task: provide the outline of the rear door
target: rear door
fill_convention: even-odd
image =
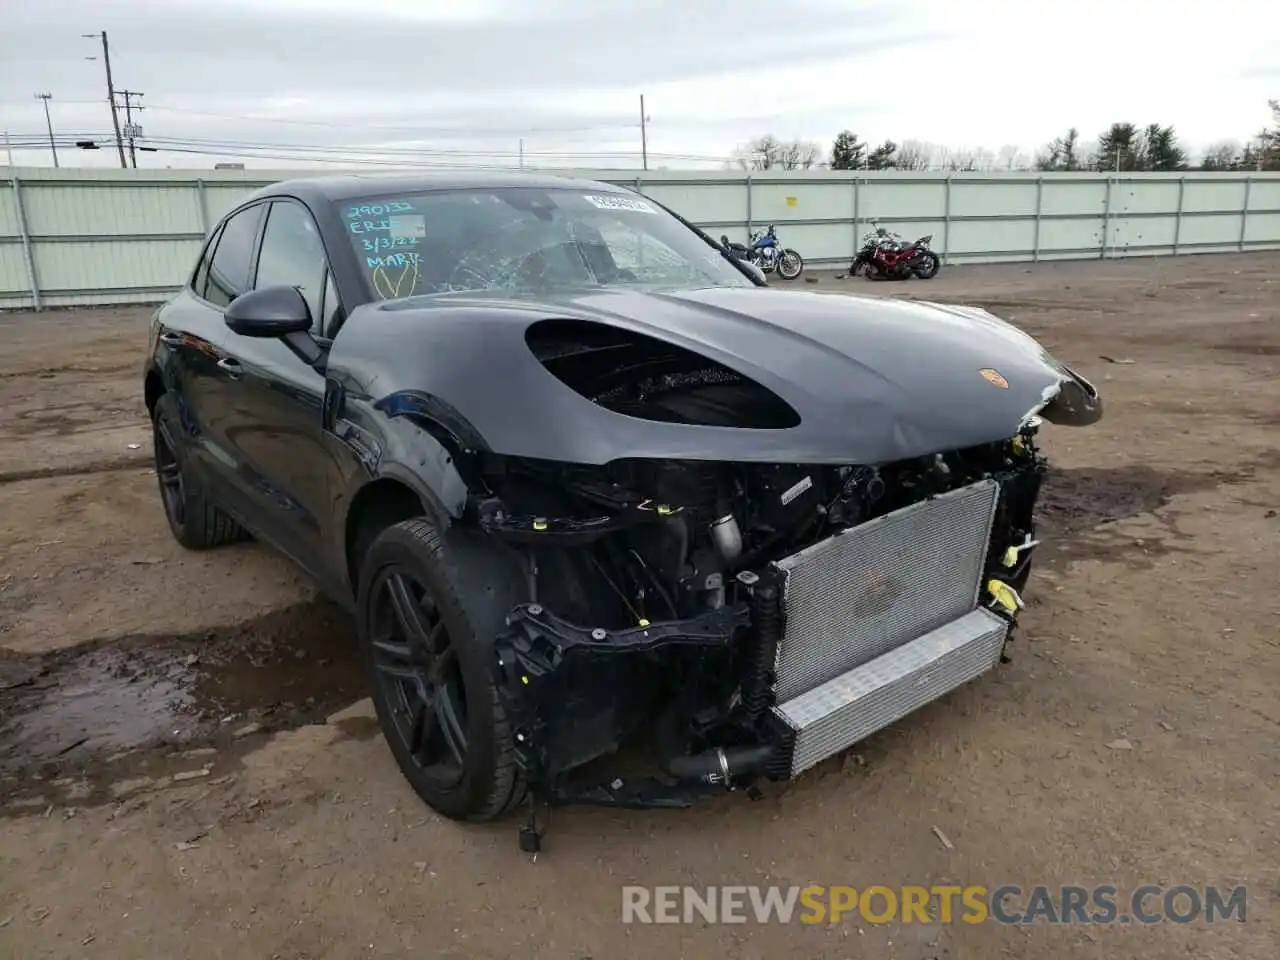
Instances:
[[[157,312],[155,323],[156,357],[164,375],[165,389],[174,399],[188,465],[200,482],[215,488],[220,487],[216,434],[213,422],[216,417],[218,385],[227,378],[227,372],[218,365],[223,358],[221,348],[229,333],[221,313],[205,299],[213,261],[224,235],[225,224],[219,224],[209,236],[188,282],[180,292]]]
[[[317,558],[327,555],[323,548],[327,519],[331,514],[329,480],[333,465],[323,426],[324,376],[286,348],[280,340],[246,337],[230,332],[223,345],[234,380],[228,385],[223,435],[234,466],[234,480],[250,526],[258,530],[315,575],[322,578],[332,572],[317,568]],[[296,287],[307,301],[312,318],[311,334],[324,343],[342,309],[329,273],[329,261],[314,218],[306,206],[293,198],[271,200],[254,257],[251,290],[283,285]]]
[[[209,479],[215,499],[237,517],[242,516],[247,506],[235,483],[235,465],[227,431],[231,387],[238,376],[225,351],[231,335],[222,313],[230,302],[248,289],[260,225],[267,205],[259,202],[240,208],[223,221],[211,256],[193,278],[192,295],[194,310],[202,316],[202,328],[208,330],[208,338],[202,346],[210,349],[201,360],[200,396],[198,404],[204,436],[203,446]]]

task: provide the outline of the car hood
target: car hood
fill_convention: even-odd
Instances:
[[[752,287],[670,291],[616,288],[539,299],[511,301],[456,296],[416,298],[377,305],[371,318],[362,307],[347,322],[363,330],[377,327],[388,376],[381,377],[385,393],[418,390],[454,409],[495,452],[597,463],[625,456],[678,457],[786,462],[876,463],[1010,438],[1034,414],[1056,423],[1084,425],[1101,418],[1101,401],[1093,386],[1050,356],[1032,337],[980,308],[884,298],[786,291]],[[769,388],[800,414],[798,427],[762,430],[650,422],[612,413],[580,397],[545,371],[524,343],[524,330],[538,319],[577,319],[640,333],[695,351]],[[346,330],[335,344],[334,359],[342,359]],[[410,330],[419,331],[419,350],[406,341]],[[470,369],[457,358],[474,353],[477,365]]]

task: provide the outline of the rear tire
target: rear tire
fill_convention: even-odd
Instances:
[[[182,546],[191,550],[205,550],[246,539],[248,535],[234,520],[210,502],[193,477],[183,442],[176,402],[172,394],[166,393],[159,397],[153,411],[153,456],[162,504],[171,533]]]
[[[492,672],[493,640],[505,627],[505,616],[519,599],[515,579],[488,543],[456,527],[442,534],[426,519],[411,519],[389,526],[374,538],[363,558],[358,576],[357,617],[361,654],[380,726],[399,768],[419,797],[438,813],[455,820],[484,821],[500,818],[525,799],[526,785],[514,752],[512,728],[500,703]]]
[[[939,272],[940,266],[940,258],[935,254],[930,252],[922,255],[920,264],[915,267],[913,272],[917,278],[924,280],[932,279]]]

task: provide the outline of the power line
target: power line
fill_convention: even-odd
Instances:
[[[174,113],[262,123],[295,125],[347,130],[358,129],[448,134],[487,135],[507,137],[514,135],[572,132],[595,132],[614,129],[634,129],[637,124],[630,122],[576,124],[545,126],[511,126],[467,127],[426,126],[412,123],[384,124],[363,122],[310,120],[293,118],[244,115],[207,111],[170,105],[151,104],[150,109]]]
[[[454,157],[471,157],[482,156],[518,159],[521,154],[518,144],[516,150],[498,150],[464,146],[438,147],[401,142],[389,144],[342,145],[307,143],[287,143],[187,137],[150,136],[143,138],[148,146],[155,149],[174,147],[255,151],[259,150],[329,154],[340,156],[407,157],[435,156]],[[577,158],[636,157],[633,150],[530,150],[526,147],[522,154],[527,158]],[[664,153],[651,153],[650,157],[669,160],[692,160],[718,163],[729,158],[719,155]],[[25,141],[26,145],[43,134],[19,133],[13,135],[16,141]],[[102,135],[76,133],[59,139],[91,139]]]
[[[615,167],[615,161],[632,161],[623,165],[630,168],[637,158],[645,165],[650,158],[673,162],[724,163],[728,157],[696,154],[648,154],[647,149],[641,159],[631,150],[529,150],[518,140],[514,150],[498,150],[473,147],[435,147],[404,142],[366,145],[264,142],[215,138],[179,137],[142,137],[141,128],[132,123],[131,106],[125,133],[131,134],[130,151],[136,167],[136,150],[180,154],[356,165],[476,167],[491,163],[505,169],[523,163]],[[97,141],[105,135],[93,133],[77,133],[57,137],[56,142],[67,148],[98,149]],[[29,149],[38,146],[38,134],[16,134],[11,139],[12,147]],[[117,91],[131,104],[136,91]]]
[[[400,133],[418,133],[432,135],[455,135],[478,139],[490,138],[517,139],[521,136],[568,133],[596,133],[614,130],[635,130],[639,124],[632,122],[570,124],[550,126],[442,126],[411,123],[383,124],[360,121],[334,121],[308,120],[290,117],[258,116],[216,112],[149,102],[147,109],[173,114],[281,125],[312,127],[347,131],[356,130],[384,131]],[[60,100],[60,103],[71,105],[97,105],[99,100]],[[24,102],[0,99],[0,104]]]

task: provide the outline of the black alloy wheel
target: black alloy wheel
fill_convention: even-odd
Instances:
[[[439,529],[423,516],[357,535],[356,614],[362,662],[383,736],[402,774],[425,804],[450,819],[476,821],[498,819],[524,799],[526,786],[514,745],[514,734],[497,690],[493,654],[494,639],[505,629],[507,614],[524,596],[522,572],[509,554],[480,533],[456,528]]]
[[[176,443],[164,418],[157,415],[153,424],[153,439],[155,468],[164,509],[172,529],[181,530],[185,522],[185,506],[186,494],[182,468],[178,460]]]
[[[468,723],[465,687],[457,654],[445,622],[427,588],[410,569],[396,565],[381,570],[369,596],[369,640],[376,679],[391,710],[389,721],[408,756],[424,777],[440,788],[452,788],[462,780],[466,768]]]
[[[190,472],[179,426],[180,422],[176,401],[172,394],[166,392],[157,399],[152,416],[153,458],[164,513],[173,536],[183,547],[193,550],[205,550],[246,539],[247,532],[209,500]]]

